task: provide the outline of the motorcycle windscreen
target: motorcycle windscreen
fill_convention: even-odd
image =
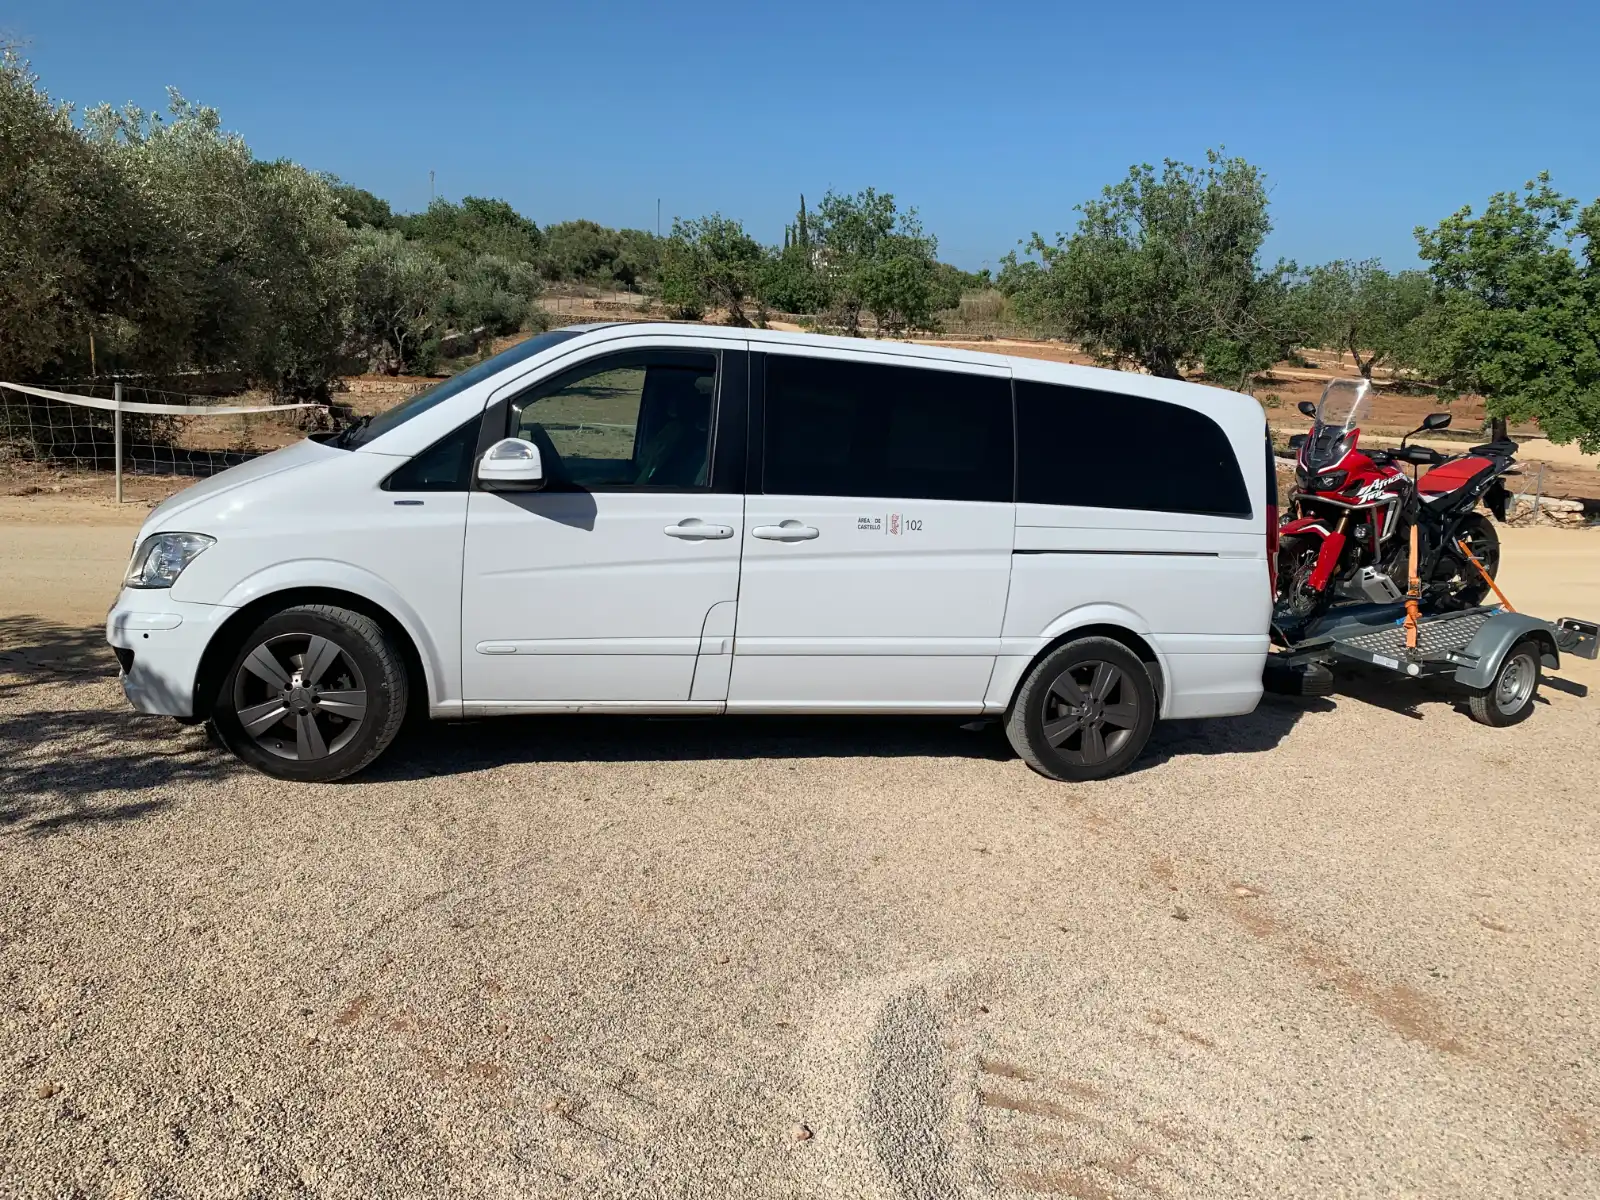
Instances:
[[[1334,379],[1326,385],[1318,405],[1316,420],[1319,425],[1345,431],[1359,427],[1369,410],[1370,381],[1366,380]]]

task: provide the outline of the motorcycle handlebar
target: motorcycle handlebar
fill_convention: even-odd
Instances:
[[[1423,466],[1435,466],[1447,460],[1449,456],[1425,446],[1413,445],[1389,452],[1393,459]]]

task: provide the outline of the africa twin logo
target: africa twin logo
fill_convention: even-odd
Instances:
[[[898,512],[882,516],[858,517],[857,531],[897,536],[912,532],[920,532],[923,526],[922,519],[906,517]]]
[[[1386,493],[1388,488],[1399,482],[1398,478],[1376,480],[1360,488],[1356,495],[1357,502],[1370,503],[1389,498]]]

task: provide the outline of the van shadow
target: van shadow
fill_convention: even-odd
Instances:
[[[968,717],[720,716],[649,717],[554,714],[550,715],[497,717],[459,722],[432,722],[402,733],[386,755],[360,777],[367,780],[403,780],[474,771],[521,762],[634,762],[874,757],[952,757],[1001,761],[1015,756],[996,723],[974,731],[962,729]]]
[[[1129,773],[1135,773],[1160,766],[1174,759],[1194,755],[1266,753],[1275,750],[1304,715],[1331,713],[1338,707],[1331,699],[1320,697],[1292,697],[1266,693],[1252,713],[1234,717],[1162,721],[1155,726],[1146,750],[1132,766]]]
[[[182,728],[168,719],[137,714],[128,709],[117,685],[117,665],[99,628],[72,627],[31,616],[0,617],[0,784],[0,834],[38,835],[73,826],[128,822],[160,812],[170,804],[169,789],[189,783],[215,781],[236,773],[240,765],[210,744],[203,730]],[[86,699],[83,688],[96,691]]]
[[[475,771],[521,762],[616,762],[925,757],[1005,761],[1017,758],[997,718],[976,722],[969,717],[817,716],[761,716],[647,717],[548,715],[428,724],[403,733],[386,755],[360,778],[375,781],[400,781]],[[1264,753],[1275,748],[1304,713],[1333,711],[1334,705],[1323,699],[1268,696],[1253,714],[1234,718],[1159,723],[1132,771],[1144,770],[1190,754]]]

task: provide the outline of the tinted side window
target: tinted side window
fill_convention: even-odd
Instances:
[[[1186,407],[1143,397],[1065,386],[1019,381],[1015,384],[1018,431],[1018,500],[1028,503],[1251,517],[1251,502],[1232,445],[1219,425],[1204,414]]]
[[[1013,437],[1009,388],[1007,380],[954,372],[769,354],[766,367],[763,491],[768,494],[844,496],[1010,502],[1013,496]]]
[[[468,489],[479,436],[480,417],[475,417],[415,457],[391,474],[384,482],[384,489],[394,491],[464,491]]]

